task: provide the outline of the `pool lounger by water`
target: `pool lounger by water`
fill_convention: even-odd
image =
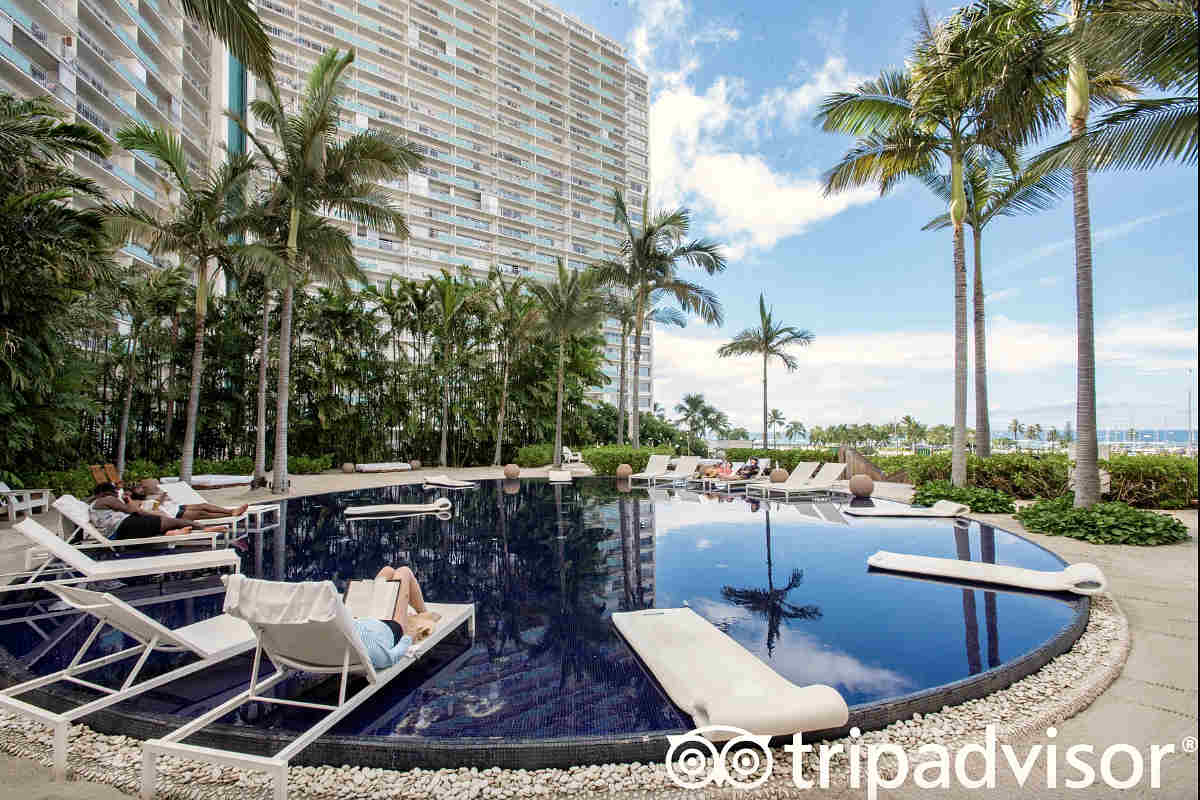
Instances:
[[[432,503],[418,504],[389,504],[354,506],[347,507],[344,512],[348,516],[369,515],[376,516],[385,515],[414,514],[448,512],[452,509],[452,502],[447,498],[439,498]]]
[[[838,691],[826,685],[797,686],[786,679],[745,648],[688,607],[613,613],[612,622],[671,698],[682,710],[691,715],[697,727],[730,726],[760,735],[788,735],[796,732],[833,729],[845,725],[849,715],[848,706]],[[714,732],[713,739],[729,738],[729,733]]]
[[[866,560],[869,566],[876,569],[941,577],[984,583],[994,583],[1047,592],[1069,592],[1085,595],[1103,593],[1108,583],[1099,567],[1089,563],[1077,563],[1058,571],[1042,571],[996,564],[877,551]]]

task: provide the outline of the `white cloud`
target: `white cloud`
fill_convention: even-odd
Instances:
[[[953,335],[949,330],[852,331],[818,336],[811,346],[793,350],[801,367],[793,374],[774,361],[769,370],[769,403],[810,426],[850,422],[879,422],[911,413],[924,421],[943,422],[952,419]],[[701,392],[709,402],[729,414],[733,424],[761,431],[761,361],[754,357],[719,359],[715,351],[733,332],[704,329],[671,330],[656,329],[655,399],[671,410],[685,392]],[[989,318],[988,341],[989,386],[993,408],[1028,405],[1030,396],[1066,402],[1074,401],[1075,331],[1072,326],[1013,319],[998,313]],[[1104,371],[1134,372],[1149,379],[1164,373],[1179,375],[1196,363],[1197,322],[1195,308],[1177,307],[1097,320],[1097,360],[1102,388]],[[1136,385],[1145,381],[1120,381],[1124,395],[1108,394],[1105,400],[1136,403],[1159,402],[1152,387]]]
[[[650,152],[653,200],[657,207],[689,206],[704,232],[718,234],[731,261],[771,248],[781,239],[802,233],[812,224],[831,217],[855,205],[871,202],[877,194],[866,189],[825,198],[811,168],[799,174],[775,170],[751,147],[765,127],[781,125],[790,130],[798,130],[823,95],[862,80],[851,73],[843,56],[831,55],[812,74],[795,73],[787,86],[771,88],[752,100],[741,79],[718,75],[702,90],[692,79],[702,63],[698,45],[737,41],[741,33],[732,26],[716,23],[688,35],[690,8],[681,0],[644,0],[638,4],[638,21],[630,37],[630,51],[651,77]]]
[[[1013,298],[1020,295],[1021,291],[1019,288],[1008,288],[985,293],[985,300],[988,302],[995,302]]]

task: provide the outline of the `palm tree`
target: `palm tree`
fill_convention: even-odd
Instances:
[[[725,585],[721,590],[722,599],[761,615],[767,619],[767,644],[768,657],[773,656],[774,645],[780,633],[783,620],[800,620],[819,619],[822,615],[820,608],[814,605],[798,606],[786,601],[787,596],[802,584],[803,570],[793,569],[786,584],[780,588],[774,585],[773,574],[771,533],[769,508],[764,507],[765,517],[766,543],[767,588],[756,587],[740,588]]]
[[[522,278],[507,282],[497,272],[490,275],[491,287],[489,298],[493,313],[493,323],[501,365],[501,392],[497,417],[497,430],[493,464],[498,466],[501,460],[511,364],[515,356],[529,344],[536,332],[540,317],[540,311],[535,300],[527,289],[527,282]]]
[[[707,406],[702,395],[694,393],[690,393],[683,396],[680,403],[676,405],[675,412],[681,415],[679,423],[687,427],[689,434],[687,444],[687,454],[690,455],[690,445],[695,436],[696,430],[701,421]]]
[[[184,15],[193,21],[209,30],[218,39],[225,43],[231,54],[258,76],[265,78],[271,74],[273,56],[270,41],[254,8],[248,0],[180,0]]]
[[[1040,440],[1042,430],[1042,426],[1036,423],[1029,426],[1027,431],[1031,440]]]
[[[1098,56],[1099,50],[1079,45],[1087,41],[1088,18],[1106,5],[1094,0],[1067,0],[1066,22],[1057,19],[1057,3],[1046,4],[1036,0],[1011,0],[1007,3],[980,3],[968,12],[979,24],[958,29],[953,47],[964,53],[971,71],[992,77],[988,92],[1026,110],[1042,103],[1031,92],[1032,87],[1041,86],[1053,102],[1034,114],[1015,114],[1002,122],[1022,139],[1040,134],[1049,126],[1061,122],[1064,108],[1071,139],[1077,142],[1087,135],[1087,120],[1093,100],[1113,104],[1130,98],[1136,91],[1121,71],[1104,67],[1121,67],[1120,61],[1108,62]],[[1064,162],[1072,172],[1076,277],[1077,349],[1077,383],[1076,412],[1079,442],[1077,451],[1075,507],[1091,506],[1099,500],[1100,489],[1096,427],[1093,264],[1088,187],[1088,161],[1077,154]]]
[[[651,218],[648,189],[643,197],[640,228],[635,228],[620,190],[613,190],[614,222],[624,227],[627,237],[622,246],[624,262],[604,262],[598,266],[601,282],[631,289],[635,304],[633,370],[635,376],[639,375],[644,329],[656,296],[672,297],[684,313],[697,315],[707,324],[721,325],[723,318],[720,304],[714,293],[695,283],[681,278],[678,273],[679,262],[687,262],[711,275],[725,270],[725,259],[718,244],[704,239],[686,241],[691,217],[686,209],[659,212]],[[632,394],[634,412],[631,416],[631,439],[634,447],[640,447],[640,381],[635,379]]]
[[[302,265],[300,238],[304,215],[331,212],[360,225],[393,233],[403,240],[409,234],[403,216],[392,200],[378,189],[375,182],[395,179],[420,163],[420,154],[392,134],[374,128],[339,140],[338,133],[346,85],[342,77],[355,58],[352,50],[343,54],[336,48],[326,51],[312,68],[297,110],[290,113],[272,76],[262,79],[269,96],[249,103],[250,113],[258,125],[271,130],[276,144],[272,145],[259,138],[247,120],[232,112],[228,113],[273,172],[274,181],[268,206],[287,218],[285,251],[290,277],[282,290],[273,492],[287,493],[287,428],[290,393],[290,359],[292,312],[295,289],[307,279],[323,279],[324,263],[310,259]]]
[[[794,420],[788,423],[785,433],[789,440],[793,441],[797,439],[804,438],[807,434],[807,429],[802,421]]]
[[[128,318],[129,324],[125,370],[125,386],[117,439],[116,467],[119,474],[124,472],[130,414],[137,375],[138,347],[146,327],[171,314],[182,296],[188,276],[187,271],[180,267],[167,268],[147,267],[135,263],[121,278],[115,287],[119,307]]]
[[[799,362],[786,350],[793,345],[807,346],[816,338],[810,331],[776,322],[773,316],[773,309],[766,308],[764,296],[760,293],[759,306],[760,318],[758,327],[745,329],[736,335],[732,341],[720,347],[717,352],[719,357],[729,357],[751,355],[761,355],[763,364],[762,372],[763,392],[763,447],[768,447],[768,364],[771,358],[778,358],[789,372],[796,371]]]
[[[486,288],[460,279],[444,270],[440,277],[431,277],[429,281],[436,302],[438,338],[441,345],[439,376],[442,391],[439,457],[439,466],[448,466],[448,438],[451,390],[451,375],[462,354],[462,347],[456,345],[470,346],[471,340],[461,336],[461,324],[481,300]]]
[[[115,238],[140,240],[154,254],[176,253],[192,272],[196,288],[194,311],[194,344],[180,473],[181,481],[191,481],[195,447],[199,399],[204,362],[204,346],[208,297],[215,274],[237,256],[242,247],[234,239],[246,230],[246,188],[255,168],[254,158],[244,154],[229,154],[225,162],[198,181],[194,180],[180,139],[166,132],[156,130],[146,125],[137,125],[117,131],[117,142],[128,151],[145,153],[163,164],[180,195],[169,216],[162,220],[131,203],[113,202],[106,209]]]
[[[1064,170],[1037,173],[1024,170],[1014,170],[1007,160],[994,153],[970,152],[964,161],[964,189],[966,201],[965,223],[972,228],[974,250],[973,323],[975,366],[975,447],[977,455],[984,457],[990,455],[990,424],[987,390],[986,333],[982,263],[982,237],[985,227],[997,217],[1031,214],[1050,208],[1070,187]],[[944,175],[925,176],[925,183],[934,193],[948,203],[951,198],[951,177]],[[936,217],[924,226],[921,230],[939,230],[952,225],[949,213]]]
[[[603,297],[600,291],[602,276],[598,270],[568,271],[560,256],[557,260],[557,278],[550,284],[535,283],[530,289],[541,303],[544,326],[557,340],[556,420],[554,454],[554,468],[560,468],[562,461],[562,430],[565,360],[568,340],[571,336],[594,329],[600,324],[604,314]]]
[[[786,417],[780,409],[771,409],[768,419],[768,423],[772,431],[775,435],[775,441],[776,449],[778,446],[778,427],[782,425],[786,422]]]
[[[923,17],[910,73],[884,72],[878,80],[866,81],[851,92],[838,92],[826,98],[817,117],[825,130],[847,133],[860,138],[825,177],[827,194],[865,185],[878,186],[883,195],[906,177],[924,177],[940,172],[939,163],[946,162],[949,167],[949,217],[953,229],[952,248],[955,320],[955,372],[952,482],[959,487],[966,482],[966,436],[967,342],[965,253],[963,230],[967,207],[963,171],[965,157],[982,148],[996,150],[1012,163],[1016,149],[1030,137],[1032,121],[1043,122],[1052,99],[1044,86],[1031,81],[1019,95],[990,91],[991,76],[984,70],[972,68],[970,44],[954,37],[956,33],[970,28],[979,12],[966,8],[937,25]]]
[[[638,309],[629,286],[623,291],[611,292],[606,302],[609,315],[616,319],[620,327],[619,386],[617,444],[624,443],[625,424],[628,414],[628,408],[626,402],[628,384],[627,355],[628,340],[634,329]],[[649,321],[684,328],[687,323],[686,317],[677,309],[668,306],[654,305],[644,316]],[[610,268],[612,274],[620,274],[623,265],[616,264]],[[640,380],[640,375],[634,375],[634,381]]]
[[[1012,433],[1013,437],[1014,446],[1019,447],[1018,441],[1021,433],[1025,431],[1026,426],[1017,419],[1014,418],[1009,424],[1008,431]]]

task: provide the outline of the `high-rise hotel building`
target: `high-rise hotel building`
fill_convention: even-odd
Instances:
[[[318,56],[329,48],[355,49],[357,58],[347,74],[344,130],[387,129],[413,141],[426,158],[416,173],[386,186],[408,219],[412,238],[402,242],[384,232],[360,226],[351,230],[359,261],[371,282],[381,284],[393,275],[418,279],[457,268],[549,279],[560,256],[573,269],[618,256],[624,232],[612,223],[611,195],[616,188],[625,193],[636,216],[649,179],[646,75],[630,64],[620,45],[550,6],[510,0],[256,0],[276,54],[276,76],[285,100],[295,99]],[[109,135],[134,120],[179,133],[196,165],[205,165],[236,137],[219,115],[222,107],[240,108],[263,89],[224,54],[220,45],[183,17],[176,0],[0,0],[0,85],[18,95],[51,93],[62,106]],[[102,164],[79,156],[77,168],[117,196],[155,212],[171,199],[160,168],[150,160],[116,148]],[[605,325],[607,372],[614,381],[592,396],[618,404],[619,327]],[[645,332],[640,390],[642,410],[652,409],[653,333]],[[131,246],[128,257],[149,258]]]

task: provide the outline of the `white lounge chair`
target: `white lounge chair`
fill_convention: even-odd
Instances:
[[[683,482],[684,486],[693,476],[701,458],[697,456],[682,456],[677,459],[674,469],[651,479],[652,485],[661,482],[668,482],[672,484]]]
[[[745,462],[733,462],[730,468],[732,473],[730,476],[702,477],[696,479],[701,485],[704,490],[717,490],[722,487],[731,480],[736,479],[735,476],[737,470],[743,467]]]
[[[410,463],[406,462],[380,462],[376,463],[355,464],[355,471],[363,473],[376,473],[400,471],[410,471],[412,468]]]
[[[201,474],[192,476],[191,485],[198,488],[211,489],[224,488],[242,485],[249,485],[252,481],[252,475]],[[160,484],[175,483],[180,482],[178,475],[159,478]]]
[[[250,650],[255,644],[254,634],[245,622],[224,614],[175,629],[169,629],[113,595],[71,586],[45,584],[44,588],[58,596],[65,603],[96,619],[97,623],[66,668],[7,688],[0,692],[0,709],[39,721],[53,730],[54,775],[59,781],[66,778],[69,727],[71,723],[92,713]],[[76,683],[101,692],[100,698],[61,712],[50,711],[16,698],[21,694],[60,681]],[[137,656],[137,660],[118,689],[109,688],[79,677],[85,672]],[[199,659],[148,679],[137,680],[147,658],[154,653],[191,653]],[[136,640],[136,645],[86,661],[81,661],[106,625]]]
[[[132,539],[112,539],[106,536],[90,523],[90,508],[87,503],[69,494],[56,499],[52,505],[75,529],[65,537],[69,543],[79,534],[83,534],[92,541],[77,545],[81,550],[104,547],[116,552],[117,548],[153,544],[172,544],[188,542],[209,542],[211,547],[215,549],[219,540],[228,538],[229,533],[198,531],[193,533],[165,534],[157,536]],[[64,526],[65,533],[68,526]]]
[[[379,672],[373,667],[353,621],[352,613],[330,582],[284,583],[251,579],[236,574],[226,579],[225,612],[246,621],[258,639],[248,689],[180,728],[160,738],[146,741],[143,746],[141,797],[150,800],[154,794],[159,754],[267,772],[274,780],[274,800],[286,800],[288,767],[290,760],[383,687],[464,622],[473,638],[475,633],[474,604],[427,604],[428,608],[442,615],[432,635],[413,645],[399,662]],[[271,757],[182,743],[185,739],[250,701],[297,706],[329,712],[320,720]],[[267,696],[268,689],[299,672],[339,675],[341,681],[338,702],[331,705]],[[348,698],[347,688],[351,674],[364,675],[367,685]],[[276,667],[275,673],[264,679],[259,678],[264,654]]]
[[[819,462],[799,462],[789,475],[786,481],[779,483],[774,483],[768,480],[757,480],[746,485],[747,495],[769,497],[776,493],[784,494],[785,498],[792,492],[808,484],[819,466]]]
[[[428,476],[423,483],[426,488],[430,487],[452,489],[459,489],[474,488],[477,484],[472,481],[465,481],[449,478],[446,474],[438,475]]]
[[[31,514],[39,508],[43,511],[48,510],[53,499],[53,494],[47,489],[29,489],[13,490],[5,482],[0,482],[0,508],[5,509],[9,522],[15,522],[18,513]]]
[[[204,522],[214,524],[231,524],[235,535],[237,522],[245,522],[248,527],[252,525],[256,529],[261,529],[263,525],[263,517],[270,514],[275,514],[278,523],[279,504],[257,504],[249,506],[242,515],[203,520]],[[163,490],[172,501],[180,505],[190,505],[201,504],[210,502],[186,482],[177,481],[169,484],[159,484]]]
[[[670,460],[670,456],[665,454],[651,454],[644,470],[630,476],[631,482],[642,480],[652,485],[654,481],[668,474],[667,468]]]
[[[77,580],[114,580],[123,578],[209,569],[231,568],[236,572],[240,570],[240,559],[236,551],[231,549],[196,550],[165,555],[119,558],[102,561],[94,560],[83,551],[59,537],[34,520],[26,518],[12,528],[25,536],[35,548],[48,552],[47,560],[27,577],[22,585],[32,583],[56,562],[60,562],[62,570],[78,572],[82,577]]]
[[[566,464],[575,463],[582,463],[582,453],[579,451],[572,451],[569,447],[565,446],[562,449],[562,463]]]
[[[847,465],[843,463],[825,463],[811,479],[790,485],[786,484],[769,484],[763,497],[769,497],[781,492],[786,500],[794,494],[800,495],[828,493],[834,489],[834,482],[840,480],[846,469]]]
[[[572,483],[572,476],[570,472],[566,470],[548,470],[548,478],[550,483]]]
[[[867,559],[868,566],[873,569],[943,578],[954,580],[1006,585],[1039,591],[1056,592],[1071,592],[1083,595],[1099,594],[1107,589],[1107,580],[1100,568],[1090,563],[1083,562],[1070,565],[1061,570],[1043,571],[1000,564],[878,551]]]

